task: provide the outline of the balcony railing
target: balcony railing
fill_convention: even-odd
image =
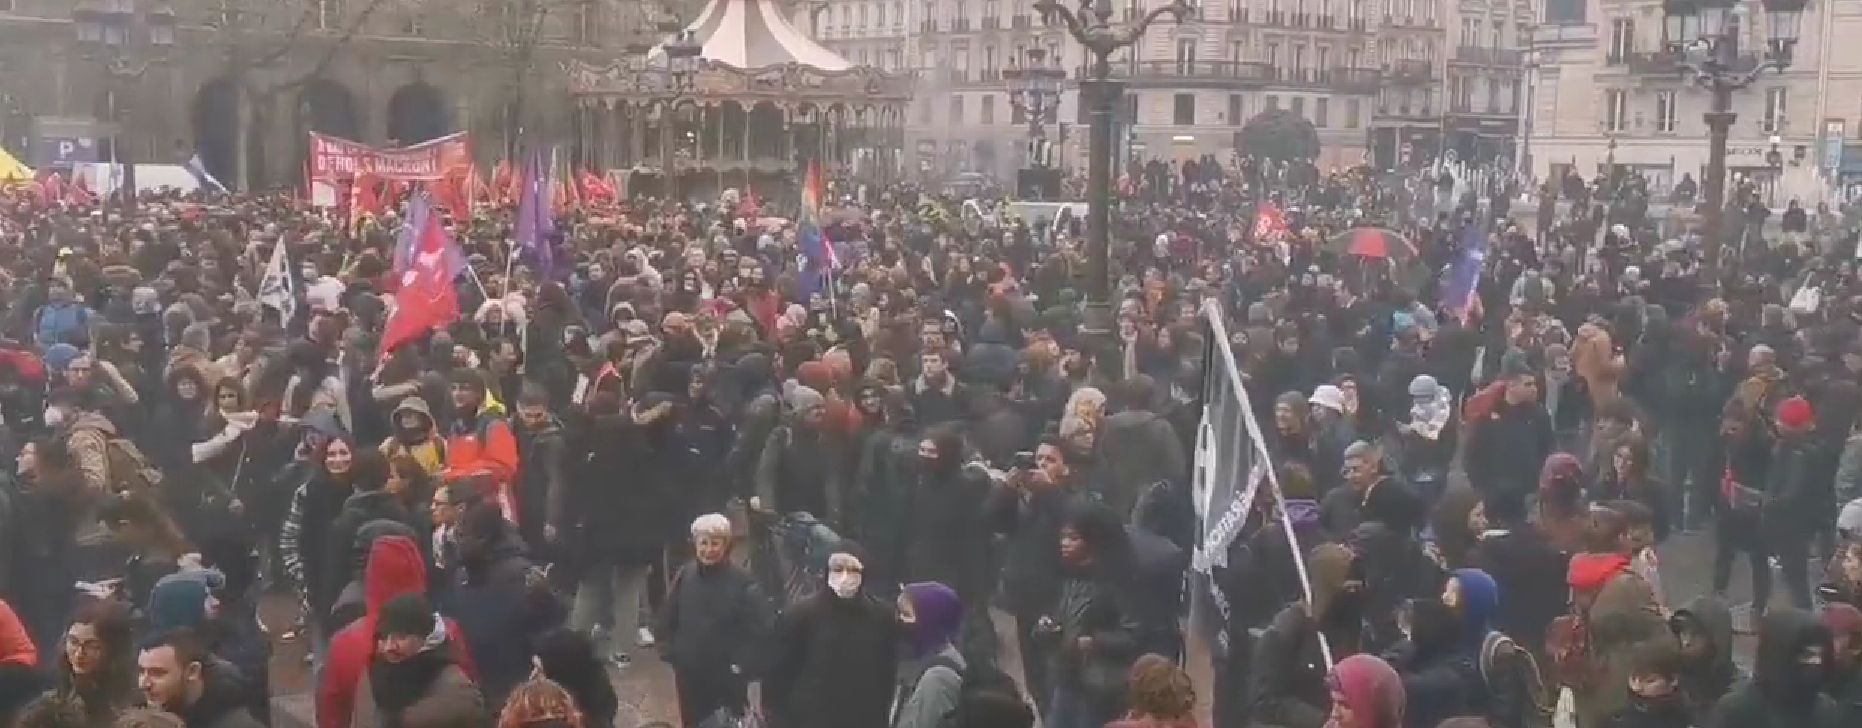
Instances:
[[[1630,53],[1624,57],[1624,64],[1630,74],[1640,76],[1679,76],[1681,72],[1681,53],[1664,51]]]
[[[1000,22],[999,18],[995,17],[985,17],[980,20],[981,29],[986,30],[995,30],[999,28]]]
[[[1032,27],[1032,17],[1028,15],[1016,15],[1011,17],[1011,28],[1018,30],[1025,30]]]
[[[1380,84],[1382,74],[1377,69],[1367,68],[1336,68],[1328,70],[1330,86],[1341,92],[1365,94],[1374,93]]]
[[[1156,82],[1182,79],[1202,82],[1226,80],[1246,83],[1265,84],[1277,80],[1277,69],[1270,63],[1247,61],[1166,61],[1142,61],[1134,67],[1126,64],[1113,64],[1111,74],[1115,77]],[[1090,72],[1085,67],[1075,69],[1075,78],[1090,78]]]
[[[1414,84],[1427,83],[1437,78],[1433,63],[1421,60],[1400,60],[1393,63],[1386,69],[1385,78],[1393,83],[1404,84]]]
[[[1452,58],[1456,63],[1495,66],[1515,67],[1523,64],[1524,56],[1523,52],[1515,49],[1493,48],[1474,46],[1461,46],[1456,48]]]
[[[1268,10],[1265,14],[1265,24],[1269,26],[1286,26],[1288,22],[1288,13],[1283,10]]]

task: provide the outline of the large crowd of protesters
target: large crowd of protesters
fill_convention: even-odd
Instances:
[[[298,643],[312,664],[317,728],[633,728],[612,675],[662,661],[675,677],[677,715],[653,716],[690,728],[1253,728],[1626,728],[1862,725],[1862,345],[1854,231],[1791,204],[1778,215],[1743,192],[1719,276],[1703,275],[1698,236],[1649,220],[1647,191],[1633,175],[1571,176],[1528,190],[1510,180],[1208,159],[1134,167],[1121,184],[1111,255],[1116,331],[1083,331],[1087,260],[1077,221],[1015,218],[1011,205],[903,185],[838,185],[821,211],[797,215],[798,191],[730,192],[705,203],[613,198],[558,208],[553,239],[515,246],[511,205],[500,199],[436,222],[461,265],[446,322],[387,347],[412,224],[392,211],[357,223],[283,195],[151,196],[76,203],[21,186],[0,202],[0,458],[11,460],[0,505],[0,719],[29,728],[250,728],[273,723],[273,648]],[[1212,347],[1231,347],[1267,439],[1277,494],[1259,499],[1212,581],[1228,607],[1220,641],[1186,627],[1185,573],[1203,540],[1191,475]],[[1657,546],[1694,531],[1711,532],[1712,592],[1675,604],[1661,585]],[[288,594],[299,619],[261,621],[260,605]],[[1727,598],[1737,563],[1749,566],[1750,607]]]

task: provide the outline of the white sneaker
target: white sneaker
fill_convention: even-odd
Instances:
[[[640,627],[637,632],[637,645],[644,648],[655,646],[656,639],[649,627]]]

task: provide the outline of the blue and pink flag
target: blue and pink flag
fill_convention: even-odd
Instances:
[[[1442,291],[1442,301],[1445,312],[1464,322],[1468,321],[1471,315],[1478,315],[1480,308],[1478,286],[1489,244],[1489,236],[1483,225],[1473,223],[1465,226],[1460,232],[1459,253],[1444,276]]]

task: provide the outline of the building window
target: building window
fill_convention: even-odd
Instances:
[[[1246,41],[1236,40],[1230,42],[1230,60],[1238,63],[1246,60]]]
[[[983,95],[981,102],[981,124],[987,126],[995,124],[995,98],[994,94]]]
[[[919,110],[918,117],[919,124],[927,126],[933,124],[933,104],[928,98],[921,101],[918,107]]]
[[[954,95],[951,100],[950,111],[950,123],[954,126],[963,125],[965,118],[964,98],[959,95]]]
[[[1349,129],[1354,129],[1360,126],[1361,109],[1360,100],[1356,99],[1347,99],[1345,110],[1345,127]]]
[[[1613,132],[1618,132],[1626,130],[1628,125],[1628,100],[1626,91],[1619,89],[1606,90],[1604,109],[1606,116],[1603,123],[1606,131]]]
[[[1230,125],[1238,126],[1244,123],[1244,97],[1240,94],[1230,94],[1228,97],[1228,104],[1227,123]]]
[[[1278,95],[1268,94],[1265,99],[1266,111],[1276,111],[1280,108]]]
[[[1313,122],[1316,128],[1329,128],[1329,98],[1321,97],[1315,100]]]
[[[1461,19],[1460,38],[1460,45],[1464,47],[1472,47],[1478,44],[1478,35],[1479,19],[1469,17]]]
[[[1618,65],[1626,63],[1629,56],[1634,52],[1635,44],[1635,31],[1634,20],[1630,18],[1619,18],[1612,21],[1608,50],[1606,61],[1607,65]]]
[[[1656,131],[1663,133],[1672,133],[1676,131],[1677,125],[1677,91],[1660,91],[1655,94],[1655,115]]]
[[[1305,118],[1305,98],[1300,96],[1291,97],[1291,111],[1296,115]]]
[[[1174,95],[1173,104],[1173,124],[1180,126],[1188,126],[1196,124],[1196,112],[1195,95],[1191,93],[1179,93]]]
[[[1765,98],[1766,104],[1763,116],[1761,120],[1761,131],[1768,134],[1779,134],[1784,130],[1787,111],[1787,90],[1781,87],[1767,89]]]
[[[1177,38],[1175,51],[1176,71],[1177,75],[1194,75],[1197,61],[1197,38]]]

